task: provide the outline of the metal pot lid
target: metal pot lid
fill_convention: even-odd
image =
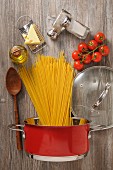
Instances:
[[[105,66],[95,66],[86,69],[77,75],[74,80],[72,92],[72,111],[74,115],[75,116],[79,117],[83,117],[87,119],[91,120],[93,125],[100,125],[104,128],[102,129],[107,129],[113,127],[113,69],[110,68]]]

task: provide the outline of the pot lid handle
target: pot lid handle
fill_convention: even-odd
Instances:
[[[97,101],[93,106],[92,104],[92,111],[97,107],[99,106],[102,101],[106,96],[110,87],[111,87],[111,84],[107,82],[105,86],[105,89],[104,90],[99,97]]]

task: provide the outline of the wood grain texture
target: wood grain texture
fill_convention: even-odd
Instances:
[[[57,57],[60,50],[64,50],[69,62],[72,62],[71,55],[72,51],[77,48],[77,44],[82,41],[65,31],[60,35],[57,41],[52,41],[47,35],[47,31],[50,29],[55,17],[58,15],[62,8],[68,10],[74,17],[76,19],[91,28],[91,34],[87,37],[86,41],[88,41],[95,33],[99,31],[103,31],[106,35],[108,39],[108,43],[111,52],[108,58],[104,58],[101,63],[94,65],[105,65],[109,66],[113,68],[113,38],[112,34],[113,22],[113,0],[94,0],[96,1],[88,0],[31,0],[1,0],[0,3],[0,68],[0,121],[0,169],[3,170],[59,170],[113,170],[113,129],[103,131],[93,132],[90,141],[90,150],[87,157],[85,159],[71,162],[57,163],[48,162],[44,162],[33,160],[27,157],[25,151],[18,151],[16,148],[16,142],[15,133],[10,132],[7,127],[9,124],[14,123],[13,103],[13,99],[8,93],[5,86],[5,76],[7,71],[9,67],[13,65],[10,60],[8,54],[9,49],[14,45],[23,44],[23,40],[18,31],[16,27],[16,22],[18,18],[22,15],[28,15],[32,18],[35,23],[39,25],[46,40],[48,45],[42,51],[44,54],[53,55]],[[25,118],[31,117],[36,115],[35,110],[26,91],[24,85],[21,92],[18,96],[19,113],[20,117],[20,122],[22,125]],[[34,55],[29,52],[29,59],[31,63],[35,59]]]

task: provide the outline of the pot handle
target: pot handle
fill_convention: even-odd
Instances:
[[[103,130],[103,129],[107,127],[104,125],[96,125],[91,127],[88,135],[88,139],[92,138],[91,137],[91,132]]]
[[[12,124],[8,125],[8,128],[13,131],[19,131],[23,133],[23,137],[25,140],[25,134],[24,130],[21,130],[24,128],[24,125],[21,125]],[[18,129],[15,127],[21,127],[22,129]]]

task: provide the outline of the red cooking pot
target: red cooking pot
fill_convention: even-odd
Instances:
[[[21,131],[23,132],[23,137],[25,138],[24,143],[24,147],[29,156],[35,159],[46,161],[70,161],[80,159],[87,155],[87,154],[89,150],[89,141],[88,139],[90,135],[89,136],[90,126],[90,121],[86,120],[87,123],[79,126],[80,118],[75,118],[74,116],[73,121],[74,126],[46,126],[38,125],[39,119],[37,118],[29,118],[25,120],[25,125],[9,125],[10,130],[19,130],[14,127],[19,126],[23,127],[23,130],[20,130]]]

